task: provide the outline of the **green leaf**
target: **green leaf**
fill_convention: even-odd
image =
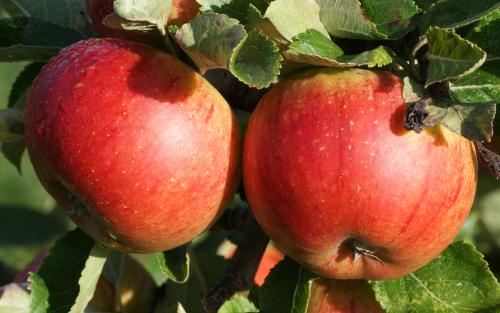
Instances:
[[[427,54],[427,58],[429,62],[428,73],[426,83],[426,87],[433,83],[461,77],[470,74],[482,65],[486,59],[486,53],[476,45],[462,38],[451,30],[442,29],[435,27],[430,27],[426,33],[426,37],[428,41],[429,50]]]
[[[56,242],[55,246],[51,249],[49,254],[45,259],[40,269],[29,277],[32,299],[30,310],[31,313],[40,313],[63,312],[77,313],[82,312],[92,297],[96,284],[106,260],[107,249],[104,249],[81,231],[77,229],[68,233],[68,234]]]
[[[24,108],[24,104],[27,92],[36,76],[37,76],[44,64],[42,63],[32,63],[27,65],[17,77],[16,80],[12,86],[10,91],[9,98],[8,107],[13,107]]]
[[[24,152],[26,148],[26,144],[25,140],[17,140],[19,141],[7,142],[3,142],[0,146],[2,152],[7,160],[16,167],[19,173],[21,173],[21,163]]]
[[[500,7],[500,2],[497,0],[475,0],[472,4],[470,0],[441,0],[427,10],[424,14],[420,22],[420,30],[423,34],[430,26],[435,26],[448,29],[460,27],[476,21],[496,9]]]
[[[500,43],[498,39],[500,36],[500,10],[495,10],[483,18],[479,21],[477,26],[472,29],[466,36],[466,39],[475,43],[480,47],[488,54],[488,58],[500,57]]]
[[[243,40],[246,34],[244,27],[235,19],[230,18],[225,15],[210,12],[200,14],[187,24],[185,24],[177,31],[175,36],[176,40],[181,47],[192,59],[203,73],[210,69],[222,68],[223,69],[228,69],[231,55],[236,46]]]
[[[343,51],[329,39],[322,34],[314,30],[310,30],[295,37],[293,42],[289,45],[288,49],[284,54],[285,58],[294,62],[303,63],[319,66],[338,67],[347,67],[366,66],[371,67],[380,66],[384,66],[392,62],[393,52],[388,48],[381,46],[373,50],[366,51],[356,55],[342,55]]]
[[[196,1],[201,5],[201,11],[212,11],[217,13],[224,14],[232,18],[239,20],[242,24],[246,24],[248,21],[248,16],[247,14],[250,6],[253,6],[258,9],[259,12],[263,14],[271,2],[271,0],[200,0]]]
[[[231,56],[229,69],[232,74],[241,81],[251,87],[261,88],[265,88],[277,81],[281,65],[282,57],[278,50],[276,44],[260,33],[256,31],[252,31],[247,36],[234,50]]]
[[[477,70],[468,75],[451,82],[449,89],[451,98],[462,103],[473,103],[493,101],[493,102],[500,103],[500,59],[487,61]]]
[[[355,39],[382,39],[386,37],[376,29],[376,25],[372,22],[368,20],[359,0],[316,0],[320,6],[320,18],[329,33],[335,37]]]
[[[0,47],[0,62],[8,62],[27,61],[42,62],[46,62],[56,54],[60,51],[60,48],[53,47],[39,46],[17,45],[12,46],[4,48]]]
[[[20,4],[24,10],[28,12],[30,16],[42,20],[70,28],[77,29],[84,23],[85,18],[82,14],[85,10],[85,2],[80,0],[64,0],[63,4],[60,1],[48,0],[16,0],[16,2]]]
[[[183,246],[167,251],[157,253],[157,258],[161,268],[163,274],[169,279],[177,283],[184,283],[188,280],[189,276],[190,259],[185,246]]]
[[[156,25],[150,23],[146,21],[134,21],[128,20],[122,17],[115,13],[111,13],[103,18],[102,24],[110,28],[121,30],[132,30],[139,31],[144,33],[148,33],[152,36],[154,36],[154,33],[159,31]],[[165,32],[165,29],[160,30]]]
[[[264,18],[267,18],[272,24],[278,32],[282,36],[290,42],[292,41],[293,37],[308,30],[316,30],[328,38],[329,36],[327,31],[321,22],[319,17],[320,7],[314,0],[275,0],[270,4],[265,13]]]
[[[420,9],[416,6],[412,0],[317,0],[321,7],[320,17],[322,21],[329,33],[336,37],[355,39],[397,39],[402,37],[415,27]]]
[[[24,110],[24,108],[31,81],[28,76],[33,75],[29,72],[33,69],[28,65],[22,73],[18,77],[12,87],[9,99],[9,106],[13,109],[18,110],[18,115],[23,115],[20,110]],[[2,152],[7,160],[11,162],[18,170],[21,174],[21,161],[26,147],[26,143],[24,139],[24,119],[20,116],[23,119],[18,121],[16,126],[17,130],[17,135],[23,137],[22,139],[13,141],[3,142],[0,146]],[[34,63],[34,72],[42,66],[37,63]],[[25,87],[24,91],[20,92],[24,86]]]
[[[180,304],[187,313],[202,313],[202,304],[200,295],[204,295],[222,279],[227,262],[225,259],[220,256],[216,255],[212,252],[208,253],[200,253],[190,248],[189,251],[191,260],[190,264],[191,268],[190,270],[191,274],[187,282],[181,285],[169,280],[165,283],[165,293],[166,297],[163,300],[161,307],[167,307],[167,310],[159,310],[158,313],[169,312],[184,312],[178,310]]]
[[[24,126],[23,128],[24,120],[24,111],[14,108],[8,108],[0,111],[0,142],[10,142],[22,140],[24,139]]]
[[[7,285],[0,288],[0,313],[29,313],[30,297],[27,291],[18,284],[13,283],[8,285]]]
[[[45,62],[62,48],[67,46],[84,38],[82,34],[72,29],[64,27],[34,18],[18,18],[14,19],[6,19],[0,20],[0,62],[6,62],[26,60]]]
[[[340,63],[351,66],[360,66],[365,65],[369,67],[381,67],[392,63],[394,53],[388,47],[380,46],[374,49],[366,51],[359,54],[353,55],[343,55],[338,57],[337,60]]]
[[[10,17],[14,18],[15,17],[25,17],[29,16],[29,13],[16,2],[18,1],[10,0],[0,0],[0,9],[3,9],[9,16]]]
[[[158,0],[151,0],[147,1],[137,0],[114,0],[114,12],[120,17],[133,22],[145,22],[155,26],[164,36],[166,33],[166,26],[172,5],[172,1]]]
[[[419,7],[415,5],[414,0],[360,0],[365,13],[368,17],[375,25],[376,29],[383,34],[385,38],[392,39],[398,39],[402,37],[412,30],[417,24],[417,19],[421,11]]]
[[[259,312],[259,311],[252,302],[246,298],[245,298],[241,296],[233,296],[232,298],[228,300],[221,306],[217,312],[218,313],[244,313]]]
[[[415,272],[398,279],[371,282],[378,300],[383,308],[389,313],[424,312],[428,313],[469,312],[477,312],[482,309],[489,308],[500,303],[500,286],[493,275],[489,270],[487,264],[483,259],[480,253],[476,251],[474,247],[469,244],[459,242],[453,244],[434,260],[426,266]]]
[[[409,77],[404,77],[403,80],[403,97],[406,103],[414,102],[427,98],[426,95],[425,91],[424,86],[413,79]]]
[[[4,47],[16,44],[25,45],[55,47],[63,48],[71,44],[84,39],[84,36],[79,32],[70,28],[61,26],[53,23],[36,18],[30,17],[31,18],[21,17],[22,18],[5,19],[0,20],[0,38],[2,38],[0,46]]]
[[[429,114],[423,122],[430,126],[439,123],[443,125],[450,130],[471,140],[480,141],[490,141],[493,134],[493,122],[496,110],[496,105],[494,102],[461,104],[459,103],[450,103],[446,101],[442,101],[427,105],[426,110]]]
[[[288,47],[288,49],[285,54],[285,58],[297,62],[322,66],[323,65],[327,66],[336,59],[335,58],[343,54],[342,49],[321,33],[315,30],[309,30],[294,37],[292,42]]]
[[[308,271],[287,257],[276,265],[266,279],[264,284],[259,290],[260,311],[267,313],[303,313],[307,312],[308,301],[310,296],[311,288],[313,280],[318,276]]]

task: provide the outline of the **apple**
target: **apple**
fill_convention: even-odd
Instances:
[[[402,82],[398,77],[388,73],[357,69],[323,69],[307,70],[291,76],[277,84],[261,99],[250,119],[244,143],[243,169],[244,185],[251,209],[262,228],[283,252],[322,277],[344,279],[385,279],[403,276],[425,265],[443,251],[456,235],[471,209],[475,194],[477,179],[477,164],[473,143],[441,126],[426,129],[420,134],[404,129],[406,107],[402,95]]]
[[[240,144],[240,131],[236,120],[227,102],[203,77],[177,59],[150,46],[129,41],[107,38],[82,41],[63,50],[46,65],[34,82],[27,101],[25,117],[26,138],[28,151],[37,175],[48,192],[63,206],[71,219],[92,237],[108,246],[124,251],[142,253],[167,250],[188,242],[210,226],[232,198],[239,182]]]
[[[366,280],[337,280],[319,279],[313,282],[311,289],[311,294],[307,310],[307,313],[350,313],[354,312],[359,313],[383,313],[385,312],[375,298],[374,292]]]
[[[87,12],[91,19],[97,33],[102,37],[108,37],[119,38],[148,43],[155,43],[162,40],[159,35],[156,36],[152,34],[139,31],[129,31],[121,29],[116,29],[103,25],[103,19],[114,12],[113,6],[114,0],[85,0]],[[195,17],[198,12],[200,7],[196,0],[173,0],[170,14],[168,22],[169,25],[181,25],[189,21]]]

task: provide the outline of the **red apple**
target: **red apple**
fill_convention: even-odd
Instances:
[[[196,0],[172,0],[172,8],[170,14],[168,23],[170,24],[179,26],[188,22],[194,18],[198,14],[200,7]]]
[[[86,208],[68,210],[67,214],[84,230],[96,239],[111,247],[130,252],[149,252],[167,250],[188,242],[209,227],[231,199],[239,180],[240,133],[237,123],[226,101],[203,77],[175,58],[147,45],[116,39],[92,39],[83,41],[63,50],[45,66],[35,81],[27,102],[25,122],[28,151],[37,174],[45,188],[62,206],[69,208],[77,198],[84,204]]]
[[[119,38],[148,43],[155,43],[161,40],[159,36],[157,36],[139,31],[129,31],[108,27],[102,23],[104,18],[114,12],[113,6],[114,0],[85,0],[87,11],[91,19],[97,33],[102,37],[108,37]],[[182,25],[195,17],[199,10],[199,4],[194,0],[173,0],[170,14],[168,24],[177,25]]]
[[[374,293],[367,281],[359,280],[334,280],[320,279],[315,281],[312,286],[307,312],[308,313],[383,313],[385,312],[375,298]]]
[[[405,105],[402,96],[402,81],[392,74],[365,70],[313,69],[295,75],[277,84],[260,101],[249,122],[245,140],[243,163],[245,190],[254,215],[264,230],[282,251],[320,276],[343,279],[384,279],[402,276],[421,267],[437,256],[454,238],[469,212],[474,198],[477,178],[477,164],[473,145],[468,140],[440,126],[429,128],[419,134],[404,129]]]

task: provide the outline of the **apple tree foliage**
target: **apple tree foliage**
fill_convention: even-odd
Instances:
[[[235,108],[244,124],[260,95],[287,73],[310,66],[378,68],[398,73],[405,81],[404,97],[407,103],[422,103],[425,116],[422,127],[438,123],[476,142],[480,159],[488,171],[498,178],[500,171],[499,145],[489,144],[500,131],[500,119],[495,117],[496,105],[500,100],[500,2],[495,0],[199,0],[201,14],[182,26],[166,25],[172,1],[160,0],[115,0],[115,14],[120,22],[113,27],[163,34],[166,52],[174,54],[207,76]],[[37,248],[50,249],[49,254],[30,276],[28,285],[10,283],[0,290],[0,313],[159,312],[201,312],[240,313],[245,312],[306,313],[312,282],[319,277],[287,258],[275,267],[262,286],[244,286],[250,293],[226,294],[228,300],[215,309],[207,309],[203,297],[211,292],[224,290],[227,273],[242,271],[255,272],[255,266],[245,267],[245,256],[229,261],[215,252],[225,239],[252,249],[252,232],[241,226],[222,230],[215,227],[187,245],[170,251],[147,255],[128,255],[104,248],[68,222],[55,208],[55,203],[40,187],[24,154],[23,107],[31,84],[43,65],[63,47],[95,35],[85,13],[84,0],[0,0],[0,94],[3,108],[0,112],[0,139],[3,156],[0,165],[0,265],[19,271],[36,254]],[[377,300],[386,312],[500,312],[500,285],[496,278],[500,273],[500,185],[485,172],[481,172],[477,197],[474,209],[455,242],[437,258],[421,269],[398,279],[370,282]],[[244,193],[241,189],[232,206],[246,207]],[[254,252],[258,261],[263,252],[258,249]]]

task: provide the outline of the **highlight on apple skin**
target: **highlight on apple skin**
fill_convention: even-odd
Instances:
[[[281,250],[309,269],[323,277],[343,279],[385,279],[399,277],[414,271],[428,263],[447,247],[456,235],[471,209],[475,194],[477,178],[477,164],[473,143],[441,126],[426,129],[420,134],[405,130],[404,121],[406,108],[402,95],[402,81],[396,76],[388,73],[357,69],[312,69],[297,74],[278,83],[263,97],[250,119],[244,145],[243,167],[244,185],[251,209],[260,225]]]
[[[146,45],[117,39],[89,39],[75,44],[63,50],[44,67],[34,83],[27,102],[25,120],[28,151],[37,175],[46,189],[66,210],[67,215],[80,227],[98,241],[122,251],[142,253],[167,250],[186,243],[208,228],[217,218],[231,199],[240,179],[240,131],[236,120],[227,102],[204,78],[186,65],[169,55]],[[84,206],[73,206],[78,199]]]

